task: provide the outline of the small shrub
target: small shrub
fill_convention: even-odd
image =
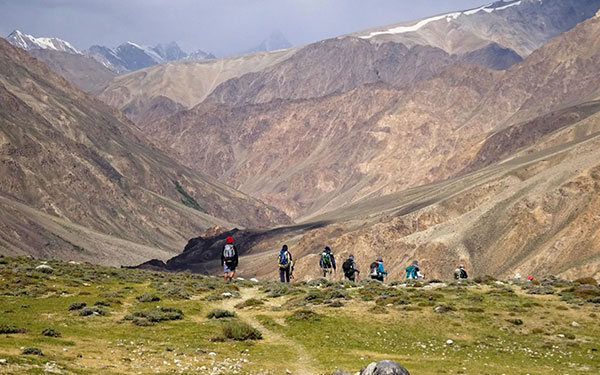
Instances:
[[[255,340],[261,340],[262,336],[261,332],[247,323],[234,320],[224,323],[222,327],[224,337],[238,341]]]
[[[36,347],[27,347],[22,350],[22,354],[25,355],[34,355],[43,356],[43,354],[42,350]]]
[[[520,319],[507,319],[507,322],[511,323],[518,326],[519,325],[523,325],[523,321]]]
[[[41,333],[43,336],[52,337],[60,337],[61,335],[62,334],[58,331],[51,328],[44,328]]]
[[[338,300],[334,300],[336,301],[332,301],[327,305],[330,307],[336,308],[340,308],[344,306],[344,304]]]
[[[532,334],[544,334],[545,332],[546,331],[542,328],[538,327],[534,328],[531,331]]]
[[[172,308],[158,307],[156,308],[133,312],[132,314],[125,316],[124,320],[137,321],[142,323],[146,323],[141,319],[138,318],[143,318],[153,323],[171,320],[179,320],[183,318],[183,311],[177,308]]]
[[[8,264],[8,260],[6,258],[2,257],[0,257],[0,265],[4,265]]]
[[[71,304],[68,309],[69,311],[80,310],[86,307],[87,305],[87,303],[83,302],[75,302]]]
[[[141,295],[136,297],[136,298],[138,301],[143,303],[148,302],[155,302],[160,301],[160,297],[157,296],[153,294],[147,293]]]
[[[574,280],[574,282],[583,285],[592,285],[597,286],[598,284],[598,283],[594,278],[590,277],[584,277],[586,278],[581,278]]]
[[[93,307],[86,307],[80,310],[79,315],[80,316],[87,316],[96,315],[105,316],[107,311],[100,307],[95,306]]]
[[[109,301],[101,300],[94,303],[94,306],[96,306],[109,307],[110,305]]]
[[[10,334],[21,333],[25,333],[28,331],[24,328],[20,328],[16,326],[12,325],[2,324],[0,326],[0,334]]]
[[[484,284],[494,282],[498,280],[492,276],[488,275],[484,275],[486,276],[479,276],[475,278],[474,279],[475,283],[482,284]]]
[[[131,320],[131,322],[135,325],[144,327],[147,326],[152,326],[154,323],[148,319],[144,317],[133,317]]]
[[[214,318],[217,319],[228,318],[232,318],[236,316],[236,313],[223,309],[213,309],[212,311],[207,314],[207,318],[210,319]]]

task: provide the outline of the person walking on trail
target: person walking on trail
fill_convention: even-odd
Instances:
[[[406,279],[418,279],[420,272],[417,259],[411,265],[406,268]]]
[[[290,278],[294,276],[292,276],[294,264],[291,253],[289,251],[287,245],[283,245],[282,249],[280,250],[278,260],[279,258],[280,281],[283,283],[290,283]]]
[[[456,280],[463,279],[467,279],[468,277],[468,275],[464,265],[461,264],[454,272],[454,279]]]
[[[233,243],[234,241],[233,237],[229,236],[226,239],[226,243],[223,248],[221,256],[221,265],[224,270],[224,281],[228,282],[232,281],[235,275],[235,271],[238,265],[238,253],[237,249]]]
[[[375,262],[373,262],[370,266],[370,273],[371,279],[376,280],[378,280],[382,282],[384,281],[384,276],[388,274],[384,269],[383,264],[383,259],[380,257],[378,257]]]
[[[357,268],[356,262],[355,262],[353,254],[350,254],[347,260],[343,263],[342,268],[343,269],[345,278],[350,281],[355,282],[357,277],[357,274],[360,274],[360,272]]]
[[[321,254],[319,263],[323,277],[326,278],[332,277],[333,273],[336,272],[336,266],[335,259],[330,247],[326,246],[324,250]]]

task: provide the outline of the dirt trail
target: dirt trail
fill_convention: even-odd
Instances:
[[[256,319],[254,315],[255,310],[236,310],[234,306],[251,298],[255,298],[260,297],[261,292],[256,288],[245,288],[240,291],[241,299],[229,299],[222,302],[221,308],[231,310],[235,310],[239,317],[258,329],[263,333],[263,340],[291,349],[289,350],[296,354],[294,360],[290,361],[289,370],[295,375],[316,375],[320,373],[315,367],[316,362],[309,352],[305,349],[303,345],[267,328]]]

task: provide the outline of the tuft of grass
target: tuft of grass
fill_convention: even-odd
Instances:
[[[25,355],[35,355],[42,356],[44,355],[41,349],[40,349],[36,347],[27,347],[22,350],[22,354]]]
[[[69,311],[80,310],[86,307],[87,305],[87,303],[85,302],[75,302],[71,304],[68,309]]]
[[[287,317],[286,316],[286,320],[295,321],[319,321],[320,319],[320,315],[310,310],[306,309],[302,309],[296,311],[292,314]]]
[[[384,307],[379,305],[374,305],[376,306],[371,307],[368,311],[373,314],[388,314],[388,310]]]
[[[208,313],[207,316],[208,319],[213,319],[232,318],[236,316],[236,313],[223,309],[214,309]]]
[[[61,336],[61,332],[51,328],[44,328],[41,333],[43,336],[52,337],[59,337]]]
[[[235,305],[235,308],[240,309],[242,309],[248,307],[254,307],[264,305],[264,302],[255,298],[251,298]]]
[[[182,310],[177,308],[172,308],[158,307],[154,309],[148,309],[134,312],[128,315],[123,319],[131,321],[135,324],[141,326],[148,325],[159,322],[173,320],[178,320],[183,319],[183,314]],[[149,322],[150,324],[146,324]]]
[[[86,307],[80,310],[79,315],[80,316],[87,316],[96,315],[105,316],[106,314],[106,310],[100,307],[94,306],[92,307]]]
[[[255,340],[261,340],[262,336],[261,332],[247,323],[234,320],[223,323],[222,330],[223,336],[229,339],[238,341]]]
[[[150,293],[146,293],[136,297],[136,299],[140,302],[155,302],[160,301],[160,297],[159,297],[156,295]]]
[[[20,328],[16,326],[12,325],[2,324],[0,326],[0,334],[12,334],[21,333],[25,333],[28,331],[24,328]]]

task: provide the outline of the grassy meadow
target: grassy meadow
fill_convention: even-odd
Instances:
[[[478,375],[525,374],[600,374],[600,289],[594,280],[584,279],[574,282],[552,279],[514,284],[488,278],[464,282],[436,281],[382,284],[377,282],[345,283],[319,279],[290,285],[242,280],[227,285],[218,278],[186,273],[165,273],[20,258],[0,258],[0,374],[330,374],[337,370],[356,372],[371,362],[384,359],[397,360],[413,374],[471,374]]]

